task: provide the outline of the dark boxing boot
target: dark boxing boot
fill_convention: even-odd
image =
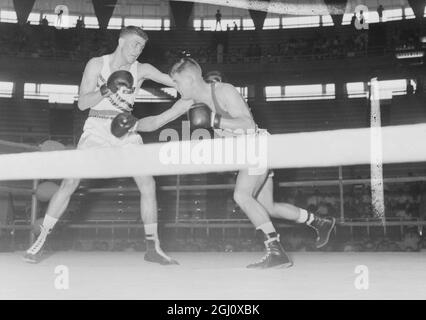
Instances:
[[[314,218],[313,221],[308,225],[316,231],[317,236],[316,243],[316,248],[320,248],[324,246],[328,243],[331,232],[332,231],[334,227],[336,222],[335,218],[321,218],[314,214]]]
[[[247,268],[256,269],[278,268],[283,267],[281,268],[286,268],[290,267],[294,264],[287,255],[284,250],[279,240],[279,235],[275,233],[265,236],[268,238],[265,240],[266,254],[260,260],[254,263],[247,266]]]
[[[147,238],[146,242],[147,248],[146,254],[145,252],[144,260],[149,262],[158,263],[162,265],[179,265],[179,263],[175,260],[167,256],[162,250],[159,244],[159,240],[148,240]]]

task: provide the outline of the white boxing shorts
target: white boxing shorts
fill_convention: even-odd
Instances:
[[[236,133],[230,130],[218,129],[214,129],[215,137],[216,138],[235,137],[239,135],[239,133]],[[256,129],[252,132],[247,134],[270,136],[270,134],[266,129],[258,128],[256,125]],[[268,178],[273,178],[274,176],[274,172],[271,168],[268,171]],[[236,171],[234,175],[238,175],[238,171]]]
[[[131,132],[120,138],[115,137],[110,130],[112,119],[103,118],[89,117],[86,121],[83,129],[83,133],[81,136],[76,149],[84,149],[98,147],[112,147],[129,145],[134,144],[143,144],[142,138],[139,134],[135,132]]]

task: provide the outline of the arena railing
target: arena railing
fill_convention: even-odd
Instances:
[[[343,179],[342,171],[343,167],[338,167],[339,173],[339,179],[281,182],[278,187],[305,187],[338,186],[340,198],[340,217],[337,217],[338,227],[350,227],[350,233],[353,234],[353,228],[360,227],[365,228],[370,235],[370,228],[378,227],[383,229],[383,234],[386,235],[387,227],[400,227],[402,233],[404,227],[416,227],[421,231],[426,224],[426,220],[419,218],[411,218],[387,217],[383,220],[378,218],[346,218],[344,204],[344,185],[370,184],[370,179]],[[180,191],[187,190],[233,190],[235,184],[185,185],[181,185],[178,177],[176,185],[162,186],[158,187],[162,191],[176,191],[176,209],[174,221],[168,220],[163,220],[162,224],[165,228],[178,229],[182,228],[190,229],[192,233],[194,229],[204,229],[208,235],[210,229],[221,229],[223,233],[225,229],[237,229],[239,233],[243,229],[254,229],[248,219],[182,219],[178,217],[181,210],[179,203]],[[32,196],[31,220],[14,220],[12,224],[4,225],[0,225],[0,229],[9,230],[13,233],[16,230],[24,230],[31,231],[35,222],[38,204],[35,195],[37,184],[35,182],[32,189],[9,186],[0,186],[0,192],[5,192],[11,194],[26,194]],[[75,223],[68,221],[62,221],[67,224],[67,228],[76,229],[89,229],[93,230],[97,233],[99,229],[139,229],[144,226],[137,220],[89,220],[84,223]],[[139,190],[135,187],[115,188],[91,188],[85,189],[85,193],[113,193],[117,192],[126,193],[137,193]],[[416,177],[392,177],[383,179],[383,183],[395,183],[426,182],[426,176],[418,176]],[[277,227],[284,228],[294,225],[293,224],[278,222]]]
[[[236,233],[240,237],[245,229],[244,234],[252,233],[256,237],[256,230],[248,219],[209,219],[205,220],[170,222],[160,222],[160,227],[176,232],[183,229],[193,236],[200,229],[208,238],[213,230],[219,230],[224,239],[228,230]],[[73,223],[64,219],[60,224],[66,226],[67,230],[73,230],[77,232],[77,236],[75,240],[81,240],[82,232],[87,231],[94,232],[89,234],[86,233],[86,237],[90,235],[88,239],[94,241],[99,238],[105,237],[107,232],[111,241],[122,240],[124,234],[118,230],[126,230],[128,235],[132,234],[132,230],[138,233],[143,233],[143,224],[139,221],[131,220],[127,221],[105,220],[92,220],[85,223]],[[349,219],[343,222],[339,222],[334,230],[336,236],[343,233],[354,237],[355,233],[355,228],[363,228],[366,232],[367,236],[371,236],[372,230],[382,230],[382,236],[386,237],[388,232],[386,228],[395,228],[399,227],[399,233],[402,238],[405,228],[417,228],[418,232],[422,234],[426,221],[418,218],[414,219],[393,218],[386,220],[386,226],[376,219],[367,218],[362,221],[358,221]],[[0,225],[0,233],[8,233],[12,243],[19,242],[16,240],[22,238],[22,234],[32,233],[33,228],[29,225],[27,220],[15,220],[13,224],[5,225]],[[278,230],[298,227],[297,225],[285,223],[274,223]],[[373,233],[377,236],[377,232]]]
[[[31,145],[38,145],[47,140],[53,140],[61,143],[67,146],[75,146],[78,140],[77,136],[69,135],[63,135],[49,134],[29,132],[18,132],[20,133],[12,132],[8,132],[10,131],[4,132],[0,131],[0,139],[14,142],[23,143]]]

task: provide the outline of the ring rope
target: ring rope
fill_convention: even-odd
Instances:
[[[206,163],[202,161],[188,163],[181,161],[174,163],[161,162],[161,155],[167,152],[180,152],[182,156],[188,152],[192,154],[197,150],[217,150],[223,147],[226,139],[238,147],[250,142],[259,142],[259,136],[244,135],[236,137],[229,137],[221,139],[207,139],[199,141],[179,141],[141,145],[131,145],[123,147],[96,148],[83,150],[69,150],[45,152],[31,152],[0,155],[0,180],[60,179],[65,178],[105,178],[186,174],[228,171],[250,168],[253,164],[235,159],[231,162],[219,163]],[[271,169],[280,168],[293,168],[324,167],[369,164],[371,160],[370,139],[370,128],[352,129],[272,135],[261,138],[267,142],[265,153],[260,155],[266,158],[267,167]],[[426,124],[381,127],[383,163],[405,163],[426,161]]]

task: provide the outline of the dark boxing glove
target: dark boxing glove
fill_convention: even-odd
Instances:
[[[136,122],[137,124],[138,119],[132,115],[133,114],[126,112],[124,112],[119,114],[112,120],[111,125],[111,132],[115,137],[120,138],[129,132],[135,130]]]
[[[211,111],[211,110],[206,104],[202,103],[195,103],[192,107],[188,112],[188,118],[190,122],[191,127],[195,129],[198,128],[210,128],[212,127],[217,129],[220,128],[221,116]]]
[[[117,92],[121,89],[119,88],[124,88],[128,90],[133,90],[134,79],[131,73],[127,71],[123,70],[120,70],[113,72],[109,77],[106,84],[102,85],[100,89],[102,96],[106,96]]]

